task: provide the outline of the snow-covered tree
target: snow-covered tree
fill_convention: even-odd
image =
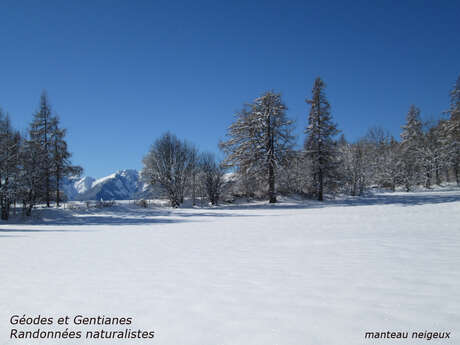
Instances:
[[[210,153],[204,153],[200,155],[199,164],[199,172],[200,179],[206,193],[207,197],[209,201],[212,205],[218,205],[221,194],[224,181],[223,177],[224,173],[224,169],[216,160],[214,154]]]
[[[43,163],[41,159],[43,153],[43,149],[41,146],[39,141],[35,140],[25,139],[22,146],[21,144],[20,161],[21,167],[19,179],[20,179],[20,199],[23,204],[23,208],[27,216],[30,216],[33,208],[42,198],[44,194],[43,173],[42,166]]]
[[[9,115],[4,115],[2,110],[0,108],[0,197],[1,219],[6,220],[9,218],[11,204],[16,200],[19,184],[19,174],[20,164],[19,160],[20,140],[20,134],[12,128]]]
[[[400,150],[400,145],[388,131],[380,127],[373,127],[369,129],[364,138],[367,144],[367,152],[366,165],[368,170],[369,182],[374,185],[385,188],[389,188],[394,191],[396,187],[401,181]]]
[[[242,111],[237,113],[235,122],[229,127],[227,135],[228,140],[220,143],[220,147],[226,154],[225,165],[237,168],[240,175],[249,180],[254,177],[260,184],[267,184],[269,203],[276,203],[276,172],[284,164],[288,153],[293,144],[293,136],[291,135],[292,123],[286,116],[286,107],[282,102],[280,94],[269,91],[265,93],[251,104],[244,107]]]
[[[346,142],[345,138],[341,137],[338,143],[338,152],[340,156],[340,180],[342,187],[341,189],[345,192],[353,196],[362,195],[370,181],[369,173],[371,166],[368,154],[369,148],[369,144],[363,139],[360,140],[354,143],[350,143]]]
[[[310,184],[309,175],[309,161],[306,159],[304,150],[293,150],[287,154],[286,161],[282,169],[279,169],[278,176],[278,189],[281,194],[289,194],[293,193],[298,194],[305,194],[308,192]]]
[[[422,123],[420,119],[420,110],[412,104],[406,118],[406,123],[402,128],[403,130],[401,134],[401,159],[400,163],[401,165],[403,184],[408,192],[412,187],[420,182],[423,141],[423,134]]]
[[[195,164],[195,159],[197,156],[196,149],[191,145],[184,141],[179,140],[175,135],[167,132],[154,142],[149,151],[143,160],[144,167],[142,173],[144,179],[153,186],[157,184],[161,185],[167,193],[172,207],[178,207],[183,202],[184,198],[185,190],[189,182],[192,170]]]
[[[34,115],[34,117],[29,129],[29,141],[33,141],[36,149],[35,153],[38,157],[39,163],[38,168],[40,172],[40,178],[43,184],[43,199],[49,208],[52,197],[52,177],[53,179],[52,168],[51,139],[51,134],[55,119],[52,115],[51,108],[46,92],[44,90],[41,96],[39,110]]]
[[[441,183],[440,175],[439,173],[441,168],[445,163],[446,156],[443,147],[443,140],[442,121],[440,121],[436,124],[428,123],[423,124],[425,127],[422,139],[422,143],[419,154],[422,171],[421,172],[425,188],[430,188],[433,181],[437,184]]]
[[[66,129],[60,128],[59,119],[56,115],[53,119],[51,127],[50,140],[50,150],[52,160],[51,163],[51,169],[53,177],[56,206],[59,207],[61,199],[61,185],[64,177],[81,175],[83,169],[79,166],[73,166],[70,160],[72,155],[68,150],[67,142],[65,141]]]
[[[450,157],[449,161],[454,173],[457,185],[460,185],[460,76],[459,76],[456,83],[453,88],[450,94],[450,107],[448,113],[450,117],[446,123],[446,132],[447,149],[447,153]]]
[[[315,81],[312,91],[312,98],[306,101],[311,107],[308,120],[308,126],[305,131],[306,135],[305,147],[306,153],[312,164],[312,170],[314,185],[314,192],[318,200],[322,201],[324,190],[327,189],[332,190],[337,182],[338,175],[337,144],[334,138],[339,132],[335,123],[333,123],[330,109],[330,105],[326,97],[324,90],[326,86],[322,79],[318,77]]]

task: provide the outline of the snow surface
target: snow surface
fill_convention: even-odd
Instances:
[[[107,176],[100,178],[96,180],[92,183],[91,188],[95,188],[94,187],[107,181],[113,179],[117,176],[118,172],[111,174]]]
[[[82,194],[89,190],[94,182],[94,179],[90,177],[83,177],[74,184],[77,194]]]
[[[290,199],[273,206],[260,203],[204,208],[171,209],[162,207],[143,209],[123,202],[109,209],[37,210],[33,223],[0,223],[1,268],[0,303],[0,344],[70,344],[253,345],[341,344],[460,344],[460,189],[430,192],[379,194],[366,198],[348,198],[320,203]],[[9,319],[12,314],[43,315],[133,316],[132,328],[152,329],[156,331],[154,340],[9,340]],[[364,340],[365,331],[393,331],[450,331],[452,337],[447,340]],[[68,328],[90,330],[97,326],[73,326]]]

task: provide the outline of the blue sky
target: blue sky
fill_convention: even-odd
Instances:
[[[448,106],[448,93],[460,73],[460,1],[326,1],[198,1],[0,1],[0,106],[10,113],[15,128],[26,129],[38,104],[41,91],[46,88],[54,109],[68,131],[68,140],[74,163],[83,165],[86,175],[101,177],[123,168],[142,168],[141,160],[154,140],[167,130],[196,144],[201,150],[218,151],[217,142],[223,138],[235,112],[266,90],[280,91],[288,108],[288,115],[296,121],[299,144],[303,139],[303,129],[306,125],[308,110],[305,100],[310,94],[315,77],[320,76],[325,80],[334,118],[348,139],[355,140],[364,134],[369,127],[379,124],[397,137],[410,104],[420,106],[424,118],[437,118]]]

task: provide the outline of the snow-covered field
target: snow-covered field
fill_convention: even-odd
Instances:
[[[43,210],[38,224],[0,223],[0,344],[72,344],[257,345],[449,344],[460,344],[460,189],[430,192],[381,194],[372,197],[329,201],[323,204],[290,200],[271,206],[261,203],[210,208],[169,209],[165,208],[144,209],[124,204],[109,209],[85,210]],[[10,340],[10,317],[15,314],[31,316],[96,315],[134,317],[131,329],[155,330],[154,340]],[[363,339],[366,331],[408,331],[427,331],[450,332],[450,339],[438,340]],[[13,326],[25,330],[47,329],[96,330],[103,326]],[[110,329],[126,329],[120,326]]]

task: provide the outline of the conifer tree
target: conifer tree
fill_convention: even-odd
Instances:
[[[81,175],[83,169],[79,166],[73,166],[70,160],[72,155],[68,150],[67,142],[65,141],[66,129],[61,129],[59,123],[60,122],[59,117],[55,116],[53,120],[51,128],[50,142],[52,163],[51,164],[51,169],[53,176],[55,200],[56,200],[56,206],[59,207],[61,199],[61,193],[60,189],[63,177],[72,176],[77,176]]]
[[[325,94],[325,84],[319,76],[315,81],[312,91],[312,98],[306,101],[311,107],[308,122],[308,126],[305,132],[307,135],[305,143],[305,148],[307,156],[311,161],[314,187],[314,192],[319,201],[323,200],[325,186],[332,187],[335,183],[338,176],[337,147],[334,137],[339,133],[336,124],[332,122],[332,118],[330,110],[330,105]]]
[[[287,156],[293,144],[293,138],[291,134],[292,122],[286,117],[286,107],[282,102],[280,94],[269,91],[265,93],[251,104],[244,107],[242,111],[236,114],[236,120],[230,127],[227,134],[228,140],[220,143],[220,147],[227,154],[224,164],[231,167],[236,167],[243,176],[248,179],[254,176],[260,183],[267,184],[269,203],[276,203],[276,171],[284,165]]]
[[[51,107],[49,103],[47,94],[44,90],[41,96],[39,109],[35,114],[29,130],[29,140],[34,142],[33,146],[37,151],[34,153],[38,155],[39,163],[40,179],[43,185],[43,199],[49,208],[50,205],[52,189],[52,167],[51,144],[51,135],[53,125],[55,120],[51,112]]]
[[[10,120],[9,115],[4,115],[2,110],[0,108],[0,197],[1,219],[6,220],[9,218],[11,204],[16,200],[18,187],[18,176],[20,167],[19,162],[20,137],[19,133],[13,130]]]
[[[43,149],[38,140],[25,139],[23,145],[21,146],[20,159],[21,170],[19,179],[21,183],[20,194],[20,198],[23,204],[23,208],[26,215],[30,216],[33,208],[39,201],[43,199],[44,191],[42,164],[41,158],[43,153]]]
[[[450,108],[448,112],[450,116],[446,124],[447,145],[448,153],[450,160],[449,160],[455,175],[457,185],[460,185],[460,76],[459,76],[450,94]]]
[[[422,125],[420,118],[420,110],[415,105],[411,105],[406,118],[406,123],[402,128],[403,130],[401,134],[401,166],[403,183],[407,191],[410,191],[411,187],[420,182],[421,164],[421,157],[423,148],[422,143],[423,134]]]

